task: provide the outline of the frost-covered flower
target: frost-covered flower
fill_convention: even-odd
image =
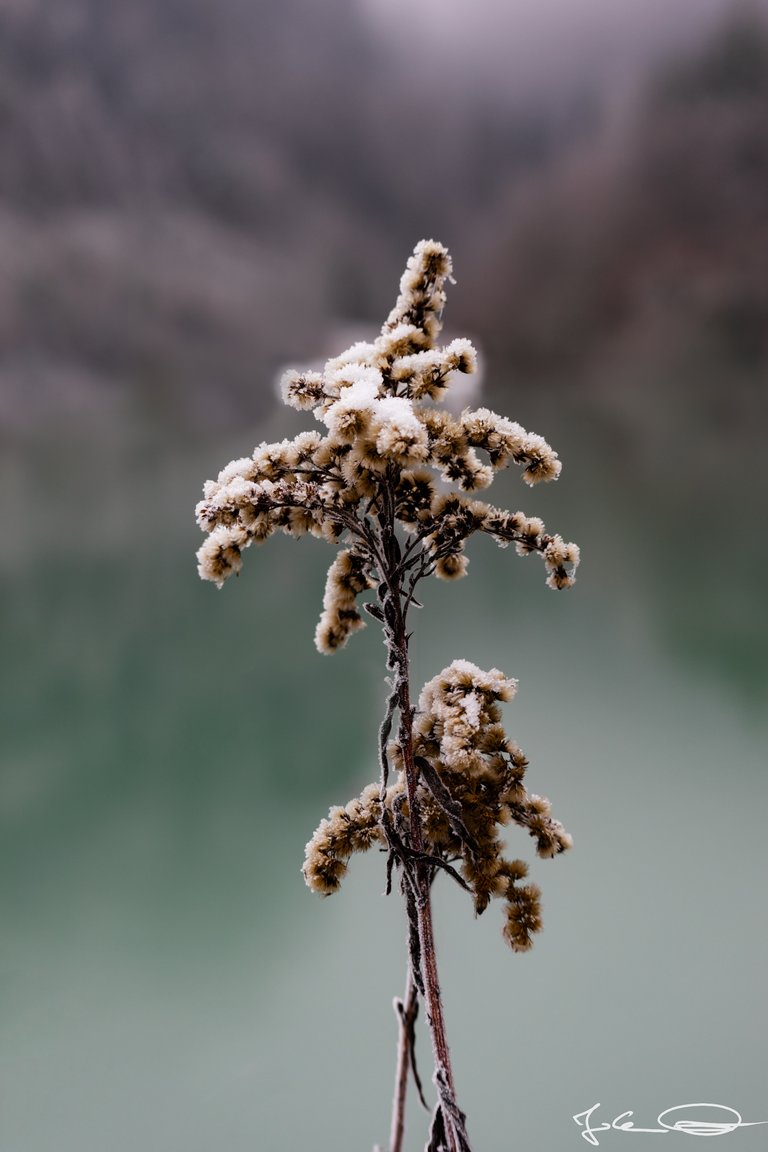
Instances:
[[[212,581],[221,587],[228,576],[239,573],[242,565],[241,550],[250,542],[242,528],[221,525],[214,528],[198,553],[199,575],[203,579]]]
[[[514,951],[527,951],[541,926],[540,893],[522,860],[507,857],[501,830],[516,827],[532,837],[538,857],[549,858],[568,850],[572,841],[544,798],[525,789],[527,758],[503,728],[501,705],[513,699],[518,683],[495,668],[485,671],[467,660],[456,660],[424,685],[414,709],[410,685],[407,617],[420,582],[430,576],[453,582],[467,574],[472,536],[480,531],[523,556],[535,552],[544,559],[547,586],[557,590],[572,586],[579,561],[579,547],[547,532],[541,519],[478,500],[476,494],[490,487],[498,471],[516,464],[528,485],[558,478],[562,464],[545,439],[486,407],[466,408],[458,416],[440,405],[458,375],[476,372],[477,355],[469,339],[438,344],[451,261],[447,248],[432,239],[418,243],[402,275],[397,302],[374,340],[355,343],[316,371],[287,371],[280,382],[283,401],[297,410],[314,412],[315,428],[279,442],[259,444],[250,455],[232,461],[205,484],[195,517],[206,537],[198,552],[198,574],[219,587],[242,567],[244,550],[279,531],[294,537],[312,535],[334,546],[314,642],[324,655],[340,650],[369,614],[383,627],[391,689],[378,743],[380,778],[344,807],[333,807],[307,844],[303,872],[307,886],[324,897],[338,890],[352,855],[376,847],[386,852],[388,891],[396,868],[407,904],[411,985],[424,999],[435,1052],[448,1052],[444,1036],[438,1044],[435,1006],[440,1000],[431,930],[430,891],[435,876],[443,870],[469,892],[477,915],[495,898],[505,902],[504,937]],[[435,1073],[438,1096],[429,1148],[469,1150],[446,1055]],[[404,1067],[412,1040],[403,1009],[401,1039]]]
[[[399,297],[379,336],[373,342],[359,342],[325,363],[323,371],[288,371],[280,384],[285,403],[301,410],[313,410],[325,432],[303,432],[292,440],[258,445],[251,456],[234,460],[204,486],[204,498],[196,509],[199,526],[206,532],[228,531],[203,545],[198,555],[200,575],[220,585],[241,567],[243,549],[279,530],[294,536],[308,533],[335,542],[345,535],[356,542],[381,529],[381,510],[394,504],[397,523],[423,542],[412,558],[440,579],[454,580],[467,574],[466,540],[476,531],[487,532],[503,546],[513,542],[520,555],[537,552],[545,558],[548,586],[559,589],[571,586],[579,559],[578,548],[546,533],[542,521],[517,513],[508,513],[464,496],[490,487],[496,471],[514,462],[523,468],[523,479],[530,484],[558,477],[561,462],[544,439],[486,408],[464,411],[459,419],[433,404],[448,390],[453,374],[474,372],[477,354],[470,341],[459,337],[443,347],[437,345],[447,281],[453,272],[449,254],[441,244],[431,240],[418,243],[401,279]],[[362,622],[358,610],[347,606],[331,626],[327,605],[315,639],[322,652],[335,651]],[[446,506],[440,483],[456,487]],[[375,557],[370,557],[370,577],[375,580]]]
[[[370,426],[377,404],[379,385],[376,380],[363,376],[344,388],[338,399],[323,412],[321,418],[328,428],[332,437],[341,442],[353,444],[364,436]]]
[[[572,839],[552,816],[549,800],[525,790],[524,779],[527,762],[515,743],[507,739],[501,724],[499,704],[513,699],[518,683],[495,668],[486,672],[467,660],[456,660],[422,688],[413,729],[413,757],[419,768],[418,798],[423,840],[428,851],[448,863],[458,864],[480,914],[494,897],[507,901],[504,937],[515,951],[527,950],[540,926],[540,891],[534,886],[520,887],[517,882],[527,875],[527,867],[521,860],[505,858],[499,829],[516,823],[534,839],[538,856],[548,859],[572,847]],[[304,874],[309,886],[324,895],[337,889],[352,854],[383,842],[382,815],[386,812],[389,824],[397,826],[407,787],[404,752],[395,740],[388,752],[399,773],[397,783],[382,794],[373,783],[348,809],[332,809],[306,847]]]
[[[374,415],[374,427],[376,435],[376,451],[402,468],[426,460],[428,453],[428,439],[426,430],[414,411],[412,402],[404,397],[391,396],[381,399],[377,404]]]
[[[234,460],[206,485],[195,514],[207,536],[198,554],[199,574],[219,586],[240,570],[245,549],[279,531],[295,536],[311,534],[342,545],[330,567],[314,642],[322,653],[336,652],[364,623],[362,606],[387,625],[387,580],[410,581],[412,587],[426,575],[454,581],[468,572],[467,544],[475,532],[486,532],[503,547],[512,542],[520,555],[536,552],[544,559],[550,588],[570,587],[579,561],[579,547],[547,532],[540,518],[503,510],[474,498],[473,492],[489,487],[497,471],[517,463],[527,484],[558,478],[561,464],[544,438],[486,407],[465,410],[458,418],[438,406],[455,374],[475,371],[477,353],[468,339],[456,339],[442,348],[437,344],[451,263],[447,250],[435,241],[421,241],[408,262],[395,306],[375,341],[357,343],[327,362],[322,371],[288,371],[280,383],[285,402],[300,410],[313,410],[322,429],[299,433],[293,440],[258,444],[251,456]],[[539,856],[552,856],[570,847],[570,839],[549,811],[548,802],[526,792],[523,781],[527,760],[501,727],[500,703],[513,697],[517,684],[494,668],[488,672],[459,659],[424,686],[413,726],[413,751],[421,765],[419,786],[424,841],[440,859],[457,861],[479,912],[493,896],[507,899],[506,937],[513,948],[527,947],[539,921],[537,888],[517,883],[526,873],[521,861],[505,861],[497,829],[510,822],[522,826],[535,840]],[[385,820],[393,830],[403,818],[406,790],[402,749],[394,741],[389,752],[401,776],[385,796],[372,786],[350,806],[332,811],[309,844],[305,872],[308,885],[326,894],[337,888],[352,853],[385,841]],[[360,605],[360,598],[377,588],[379,605]],[[398,526],[410,544],[396,544]]]

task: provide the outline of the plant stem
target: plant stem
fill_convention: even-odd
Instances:
[[[413,597],[414,584],[405,591],[402,553],[395,529],[394,479],[390,476],[383,488],[379,520],[379,537],[381,548],[372,551],[382,582],[379,593],[384,618],[389,667],[395,671],[393,690],[399,715],[398,740],[403,761],[408,807],[409,846],[415,855],[412,861],[402,860],[403,869],[409,868],[410,876],[404,880],[412,885],[419,940],[419,971],[433,1051],[434,1073],[448,1152],[469,1152],[462,1115],[457,1105],[453,1074],[446,1034],[437,964],[431,905],[431,886],[435,867],[424,858],[424,848],[418,792],[419,772],[414,756],[412,727],[414,711],[410,696],[409,639],[406,622],[407,612]],[[393,1131],[398,1122],[396,1095]]]
[[[437,964],[431,905],[431,868],[427,861],[416,859],[413,864],[420,946],[421,971],[427,1017],[433,1049],[435,1076],[443,1107],[445,1129],[450,1152],[462,1152],[454,1124],[454,1112],[458,1112],[452,1068],[446,1034]],[[398,670],[399,739],[404,765],[408,800],[411,847],[418,853],[424,853],[424,847],[417,790],[419,773],[414,760],[412,728],[413,710],[410,699],[408,641],[404,615],[398,602],[393,638]]]
[[[405,1109],[409,1071],[413,1063],[412,1045],[414,1024],[418,1010],[418,995],[410,964],[408,966],[404,1001],[395,1000],[395,1005],[399,1021],[398,1052],[390,1140],[390,1152],[401,1152],[405,1126]]]

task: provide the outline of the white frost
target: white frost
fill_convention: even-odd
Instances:
[[[415,414],[410,400],[403,397],[387,397],[378,401],[376,408],[377,424],[385,424],[392,425],[401,435],[414,435],[419,436],[423,431],[423,426]]]

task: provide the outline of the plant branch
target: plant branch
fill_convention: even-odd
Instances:
[[[422,1106],[428,1110],[416,1064],[415,1047],[415,1024],[418,1014],[418,991],[410,964],[407,973],[404,1000],[394,999],[394,1007],[399,1023],[398,1049],[390,1142],[390,1152],[401,1152],[405,1126],[405,1109],[409,1069],[413,1076]]]
[[[433,866],[423,858],[426,854],[421,823],[418,789],[420,773],[414,757],[412,726],[414,710],[410,698],[408,635],[406,621],[408,599],[396,572],[401,560],[401,551],[395,534],[393,501],[384,500],[386,512],[381,521],[381,550],[389,568],[380,586],[380,595],[388,653],[388,665],[394,672],[393,696],[396,692],[399,717],[398,737],[403,763],[408,805],[408,837],[414,857],[402,860],[403,871],[409,871],[412,888],[405,893],[414,902],[418,935],[418,960],[435,1066],[435,1081],[439,1096],[437,1108],[442,1117],[436,1125],[444,1131],[446,1152],[469,1152],[463,1117],[458,1107],[446,1031],[438,972],[431,904],[431,885],[434,874]]]

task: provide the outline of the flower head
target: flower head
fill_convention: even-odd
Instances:
[[[518,683],[495,668],[486,672],[467,660],[456,660],[423,687],[412,731],[412,753],[419,772],[416,796],[425,851],[438,861],[458,867],[479,915],[494,897],[507,901],[503,935],[514,951],[528,951],[541,924],[539,888],[517,883],[527,875],[527,866],[519,859],[506,859],[500,829],[514,823],[533,838],[539,858],[550,858],[571,848],[572,841],[560,822],[552,817],[548,799],[526,791],[524,780],[527,762],[515,743],[507,739],[501,723],[500,703],[513,699]],[[338,888],[352,853],[386,843],[384,828],[401,829],[407,784],[403,751],[396,740],[389,748],[390,759],[398,768],[398,781],[383,794],[375,783],[368,786],[360,799],[343,809],[333,808],[307,845],[304,872],[307,885],[325,896]]]
[[[240,572],[243,551],[279,530],[294,536],[311,534],[335,543],[344,538],[355,547],[356,562],[365,578],[356,592],[339,597],[333,563],[315,643],[322,652],[335,652],[363,622],[355,598],[381,580],[374,541],[381,532],[383,512],[394,503],[395,521],[416,540],[409,556],[409,571],[453,581],[467,573],[466,542],[474,532],[485,531],[503,546],[513,542],[519,554],[538,553],[545,559],[548,586],[559,589],[571,586],[579,559],[578,547],[546,533],[542,521],[477,501],[472,494],[490,487],[496,472],[513,464],[521,465],[526,483],[557,479],[562,465],[546,440],[486,408],[464,411],[458,419],[438,406],[455,373],[474,373],[477,357],[470,340],[461,338],[439,347],[446,284],[453,270],[448,250],[434,240],[423,240],[416,246],[401,280],[398,298],[376,341],[357,343],[325,364],[323,371],[288,371],[280,384],[284,401],[299,410],[313,410],[324,431],[301,433],[292,440],[259,445],[251,456],[233,461],[204,486],[204,498],[197,507],[198,524],[209,536],[198,552],[199,575],[221,586],[230,575]]]

